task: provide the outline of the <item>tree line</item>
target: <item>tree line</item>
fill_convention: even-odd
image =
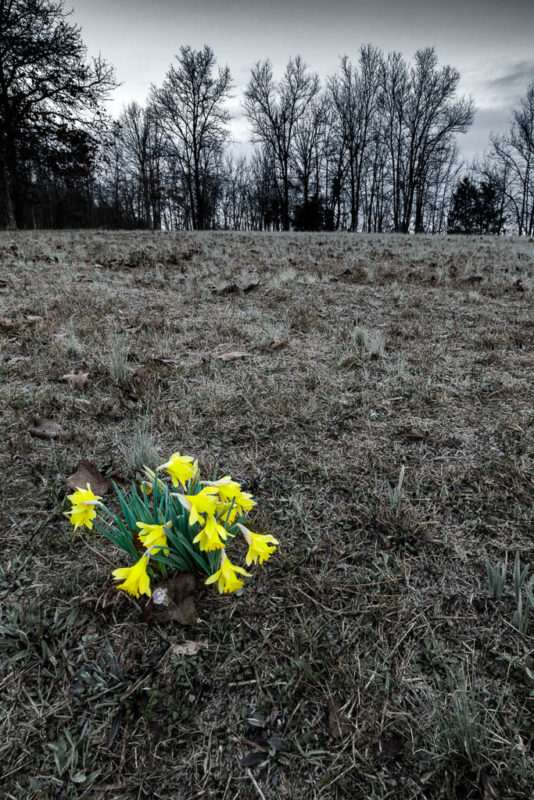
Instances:
[[[467,167],[460,158],[457,136],[468,131],[476,113],[472,100],[458,95],[460,73],[453,67],[440,65],[434,48],[421,48],[410,62],[400,52],[386,54],[371,44],[362,46],[355,61],[342,57],[337,73],[322,82],[300,57],[290,58],[280,79],[275,78],[270,60],[259,61],[252,69],[241,107],[251,130],[251,152],[238,154],[231,140],[228,102],[234,89],[229,68],[219,66],[212,48],[181,47],[160,86],[152,86],[146,104],[130,103],[115,121],[105,115],[105,103],[116,86],[113,68],[101,58],[89,60],[79,27],[71,22],[62,0],[0,0],[0,227],[104,227],[138,229],[333,230],[376,232],[534,234],[534,85],[530,86],[512,117],[508,133],[492,136],[483,159]]]

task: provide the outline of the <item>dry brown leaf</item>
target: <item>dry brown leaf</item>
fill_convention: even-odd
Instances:
[[[66,482],[69,488],[75,490],[79,488],[85,488],[88,482],[93,492],[97,495],[105,495],[111,488],[111,482],[104,477],[89,460],[81,460],[77,466],[76,472],[66,478]]]
[[[27,324],[35,324],[43,320],[43,317],[39,315],[29,315],[25,317],[24,322]]]
[[[336,703],[330,699],[328,709],[328,728],[331,736],[335,739],[343,738],[352,729],[352,725],[347,715],[337,707]]]
[[[61,376],[61,380],[71,383],[74,386],[79,389],[83,389],[89,381],[90,372],[89,368],[85,362],[81,369],[77,372],[68,373]]]
[[[45,439],[52,439],[60,437],[63,433],[63,429],[58,423],[43,417],[34,417],[33,420],[32,426],[28,429],[30,434],[38,438]]]
[[[238,293],[239,291],[239,286],[234,282],[232,282],[214,290],[214,294],[224,295]]]
[[[195,641],[187,640],[184,642],[179,644],[175,643],[171,645],[171,652],[175,655],[195,655],[202,649],[208,647],[208,639],[201,639],[203,640]]]
[[[144,610],[144,619],[146,623],[157,624],[175,620],[182,625],[194,625],[197,621],[197,615],[192,596],[196,583],[195,577],[190,573],[180,573],[176,577],[159,583],[154,589],[151,597]]]
[[[177,366],[181,364],[181,360],[176,357],[156,356],[151,357],[151,361],[157,364],[167,365],[172,366]]]
[[[0,329],[1,329],[7,330],[15,327],[19,324],[17,322],[11,319],[9,319],[5,317],[0,317]]]
[[[226,351],[215,356],[218,359],[224,361],[231,361],[242,358],[250,356],[251,354],[244,351],[235,350],[231,351]]]
[[[136,333],[142,330],[143,326],[143,324],[141,324],[134,327],[127,328],[126,327],[125,332],[130,333]]]
[[[418,428],[415,427],[405,431],[402,431],[398,434],[403,438],[409,440],[421,440],[427,438],[427,433]]]
[[[261,750],[255,750],[251,751],[245,756],[239,762],[241,766],[246,767],[258,766],[260,764],[264,762],[268,759],[268,751],[262,748]]]
[[[137,368],[132,377],[133,382],[141,382],[147,379],[152,372],[152,368],[150,364],[142,365]]]
[[[285,742],[281,737],[274,735],[275,736],[270,736],[267,740],[268,745],[273,748],[277,751],[281,751],[285,749]]]
[[[269,344],[269,348],[271,351],[275,351],[284,348],[289,345],[289,339],[285,339],[283,340],[273,341]]]

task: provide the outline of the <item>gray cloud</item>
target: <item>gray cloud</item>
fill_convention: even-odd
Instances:
[[[534,77],[532,34],[534,27],[534,4],[533,0],[455,0],[372,0],[267,0],[123,0],[69,0],[74,7],[73,20],[82,26],[82,34],[91,54],[101,53],[116,65],[118,78],[123,84],[115,93],[110,109],[116,115],[129,100],[144,103],[151,83],[160,84],[180,46],[188,44],[195,48],[208,44],[213,48],[219,64],[230,66],[235,87],[231,109],[236,117],[233,127],[237,139],[246,140],[246,123],[238,106],[253,63],[270,57],[276,78],[280,76],[290,55],[300,54],[313,71],[317,71],[323,80],[338,69],[340,55],[347,55],[355,62],[361,44],[371,42],[386,51],[399,50],[410,59],[418,48],[435,45],[440,64],[451,64],[459,69],[463,77],[460,92],[472,95],[478,105],[485,109],[499,109],[500,118],[493,120],[480,111],[470,134],[459,138],[459,146],[466,155],[485,147],[490,131],[506,129],[508,116]]]
[[[510,91],[526,91],[527,87],[534,82],[534,58],[527,60],[523,60],[512,63],[507,66],[501,75],[488,81],[488,86],[497,89],[502,89]]]

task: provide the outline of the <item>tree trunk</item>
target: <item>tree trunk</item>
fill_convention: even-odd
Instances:
[[[11,195],[9,173],[5,158],[1,153],[0,156],[0,228],[6,230],[11,230],[17,228]]]

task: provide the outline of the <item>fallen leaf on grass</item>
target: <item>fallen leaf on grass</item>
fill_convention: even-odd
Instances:
[[[335,739],[343,738],[352,729],[352,725],[347,715],[339,709],[333,700],[330,700],[328,710],[328,728],[331,736]]]
[[[275,751],[281,751],[285,749],[285,744],[283,739],[279,736],[273,735],[266,740],[270,748]]]
[[[17,327],[18,323],[15,321],[11,319],[9,319],[5,317],[0,317],[0,329],[7,330]]]
[[[139,366],[135,371],[132,377],[134,383],[142,382],[155,372],[157,372],[159,367],[163,367],[178,366],[182,364],[178,358],[164,357],[151,357],[147,363]]]
[[[171,653],[175,655],[187,655],[192,656],[197,654],[202,649],[208,647],[208,639],[202,639],[204,640],[194,641],[189,640],[179,644],[171,644]]]
[[[268,753],[260,751],[250,751],[247,755],[240,760],[240,765],[246,767],[257,766],[262,763],[266,761],[268,757]]]
[[[289,345],[289,339],[283,339],[285,340],[272,341],[269,345],[269,349],[272,351],[276,351],[280,349],[284,348]]]
[[[248,715],[246,722],[253,727],[261,728],[265,727],[265,718],[263,714],[259,711],[255,711]]]
[[[147,379],[152,372],[152,368],[150,364],[145,364],[147,365],[142,365],[137,368],[133,374],[132,379],[135,382],[141,382]]]
[[[63,429],[58,423],[43,417],[34,417],[32,426],[28,429],[30,434],[38,438],[45,439],[52,439],[60,437],[63,433]]]
[[[87,460],[81,460],[77,466],[76,472],[65,479],[68,487],[74,490],[85,487],[89,483],[93,492],[97,495],[104,495],[111,489],[111,482],[105,478],[99,470]]]
[[[194,625],[198,619],[192,596],[196,583],[195,577],[190,573],[180,573],[174,578],[159,583],[154,589],[151,597],[144,609],[144,621],[153,624],[175,621],[182,625]]]
[[[255,766],[267,761],[268,757],[273,758],[277,756],[277,754],[285,749],[285,744],[281,737],[275,735],[267,737],[264,732],[260,731],[251,736],[251,738],[243,741],[248,744],[253,745],[255,749],[249,752],[239,763],[243,766]]]
[[[414,441],[417,440],[421,440],[427,438],[427,433],[418,428],[411,428],[408,430],[398,432],[398,435],[405,439]]]
[[[251,354],[247,352],[243,351],[236,350],[234,351],[226,351],[215,356],[218,359],[224,361],[231,361],[250,356]]]
[[[35,324],[43,320],[43,317],[39,315],[29,315],[25,317],[24,322],[27,324]]]
[[[60,380],[70,383],[74,386],[79,389],[83,389],[89,381],[90,371],[88,365],[84,362],[80,370],[77,372],[68,373],[61,376]]]
[[[176,357],[156,356],[151,357],[151,361],[157,364],[176,366],[180,365],[181,363],[180,359]]]
[[[222,288],[214,289],[214,293],[220,295],[234,294],[240,292],[239,287],[235,282],[224,285]]]
[[[243,287],[242,292],[247,293],[253,290],[259,286],[261,281],[257,280],[259,281],[253,281]]]

